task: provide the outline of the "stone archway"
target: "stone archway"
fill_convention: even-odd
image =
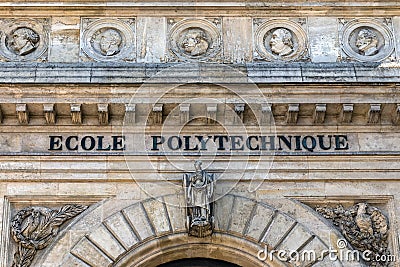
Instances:
[[[169,262],[158,266],[156,267],[180,267],[184,266],[203,267],[211,267],[215,266],[222,267],[238,267],[240,266],[224,261],[212,260],[205,258],[191,258],[193,259],[186,260],[186,259]]]
[[[250,267],[267,266],[292,266],[282,262],[275,257],[272,261],[268,258],[260,260],[257,254],[263,248],[293,251],[314,250],[318,255],[331,246],[332,237],[315,229],[311,230],[304,224],[304,220],[300,221],[283,211],[264,203],[240,196],[228,194],[216,201],[215,232],[211,237],[203,238],[196,238],[188,236],[185,224],[186,220],[183,195],[169,195],[160,197],[156,199],[152,198],[134,204],[120,210],[104,219],[100,225],[88,233],[83,233],[81,237],[71,245],[66,254],[58,259],[57,266],[69,267],[76,266],[84,266],[103,267],[107,266],[124,267],[152,267],[176,260],[188,258],[206,258],[225,261],[242,266]],[[339,261],[329,261],[326,256],[320,261],[327,262],[329,266],[343,266]],[[315,259],[307,262],[303,262],[301,266],[310,266],[321,263]],[[44,259],[41,266],[55,266],[51,259]],[[309,219],[314,222],[320,221],[319,217],[310,212]],[[51,250],[60,251],[56,244]],[[164,203],[177,203],[177,205],[168,205]]]

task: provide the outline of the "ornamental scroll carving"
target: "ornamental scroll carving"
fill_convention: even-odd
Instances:
[[[21,210],[14,216],[11,225],[11,234],[14,240],[18,245],[14,257],[12,267],[29,267],[31,264],[38,250],[41,250],[45,248],[51,243],[58,233],[60,226],[68,220],[76,216],[88,208],[87,206],[81,205],[66,205],[58,210],[54,210],[46,207],[28,207]]]
[[[214,196],[215,178],[214,174],[210,174],[203,170],[201,166],[203,162],[199,161],[194,162],[195,172],[196,173],[184,174],[183,180],[183,184],[185,191],[185,196],[187,207],[187,228],[190,236],[203,237],[209,236],[212,234],[214,226]]]
[[[387,217],[383,214],[381,210],[366,203],[359,203],[346,209],[341,205],[333,206],[317,207],[316,211],[326,218],[332,221],[334,225],[338,227],[343,235],[354,248],[363,252],[368,250],[371,252],[369,266],[379,267],[384,266],[389,266],[389,262],[380,261],[378,262],[373,260],[381,257],[381,255],[390,255],[390,252],[388,248],[388,231],[389,225]]]

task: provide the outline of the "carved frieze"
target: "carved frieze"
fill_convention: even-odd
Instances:
[[[82,60],[107,61],[133,61],[136,59],[135,48],[135,19],[101,19],[83,18],[81,24],[81,48],[82,52],[81,56]]]
[[[195,173],[184,174],[183,181],[183,186],[185,191],[185,195],[187,207],[187,227],[189,235],[197,237],[204,237],[212,235],[214,224],[214,204],[215,178],[214,174],[211,174],[202,169],[202,161],[195,161],[194,165],[195,169]]]
[[[0,23],[1,28],[0,33],[0,54],[4,61],[47,61],[47,56],[49,33],[49,19],[2,19]]]
[[[308,44],[306,32],[303,27],[306,23],[306,19],[299,19],[296,21],[284,19],[254,19],[253,21],[255,32],[254,31],[255,60],[280,61],[294,61],[307,60],[308,56]]]
[[[344,19],[339,20],[342,28],[339,30],[340,38],[344,59],[350,61],[373,62],[381,61],[387,58],[392,57],[391,59],[394,60],[394,38],[391,27],[390,21],[384,20],[381,21],[377,19],[368,19],[364,18],[362,19],[355,19],[348,21]]]
[[[168,38],[168,48],[170,55],[170,61],[211,61],[216,62],[220,61],[221,51],[221,23],[220,19],[184,19],[180,20],[171,18],[168,21],[168,27],[169,31]]]
[[[389,266],[389,262],[381,261],[378,262],[374,259],[383,259],[382,255],[390,255],[390,252],[388,248],[388,235],[389,223],[387,218],[382,211],[378,208],[365,203],[359,203],[346,209],[343,205],[318,207],[317,206],[316,211],[329,220],[336,226],[337,226],[343,235],[354,248],[360,251],[370,251],[370,257],[371,261],[367,265],[376,267],[385,266]]]
[[[54,239],[57,236],[60,226],[68,220],[76,216],[88,208],[87,206],[79,205],[66,205],[58,210],[54,210],[46,207],[27,207],[17,212],[11,223],[11,234],[14,240],[17,244],[12,266],[15,267],[29,267],[31,264],[38,250],[41,250],[47,247]]]

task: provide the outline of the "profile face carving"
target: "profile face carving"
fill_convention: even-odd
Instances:
[[[18,28],[10,34],[7,39],[7,44],[10,50],[17,55],[22,56],[24,56],[31,53],[36,50],[39,44],[40,38],[38,34],[34,31],[32,29],[25,27],[21,27],[23,28]]]
[[[112,56],[118,54],[120,51],[120,47],[122,43],[122,38],[120,34],[117,30],[113,29],[107,29],[101,32],[100,32],[96,39],[98,42],[100,53],[104,56]]]
[[[359,32],[356,39],[356,43],[355,44],[359,51],[360,55],[370,56],[374,55],[378,53],[378,37],[376,33],[371,30],[367,28],[362,28]]]
[[[272,32],[271,38],[269,43],[271,48],[271,51],[275,54],[280,56],[284,56],[288,55],[293,52],[293,46],[292,35],[290,31],[286,29],[282,28],[278,28]]]
[[[202,55],[206,53],[209,47],[209,44],[207,40],[206,34],[202,29],[192,28],[193,29],[188,29],[186,33],[184,34],[183,39],[181,45],[184,51],[192,56],[197,56]]]

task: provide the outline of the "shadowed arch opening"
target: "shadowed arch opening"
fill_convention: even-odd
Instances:
[[[189,259],[185,259],[177,260],[163,264],[156,266],[159,267],[216,267],[214,266],[223,267],[241,267],[238,265],[234,264],[224,261],[205,258],[193,258]]]
[[[211,260],[223,261],[231,263],[235,266],[257,267],[268,266],[280,266],[277,261],[273,263],[269,262],[263,262],[257,259],[257,252],[260,248],[257,244],[248,241],[236,236],[228,234],[216,233],[211,237],[203,238],[193,238],[188,236],[187,233],[179,233],[165,236],[150,240],[120,256],[112,266],[117,267],[150,267],[159,266],[166,263],[180,260],[184,260],[196,258],[205,258]]]

